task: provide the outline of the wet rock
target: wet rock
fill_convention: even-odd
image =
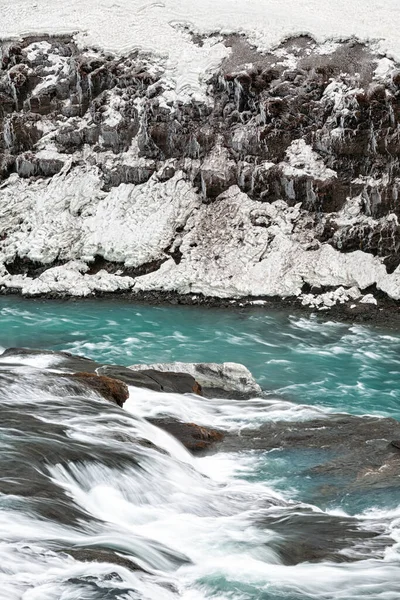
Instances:
[[[117,379],[92,373],[79,372],[81,373],[69,374],[67,377],[78,382],[84,386],[93,390],[106,399],[122,407],[124,403],[129,397],[129,391],[127,385],[123,382]]]
[[[154,372],[161,371],[164,378],[167,374],[180,373],[186,373],[192,376],[201,387],[203,395],[207,397],[221,397],[244,398],[253,397],[262,394],[261,388],[256,382],[248,369],[243,365],[236,363],[187,363],[178,362],[174,363],[164,363],[149,365],[132,365],[128,369],[140,372],[144,370],[150,369]]]
[[[185,447],[193,453],[199,453],[207,450],[212,446],[224,439],[224,432],[206,427],[197,425],[193,423],[185,423],[170,419],[149,419],[150,422],[166,431],[181,442]]]
[[[51,367],[52,364],[57,365],[57,369],[62,368],[68,371],[80,371],[94,373],[99,364],[92,360],[85,357],[79,356],[66,352],[27,348],[7,348],[0,356],[2,364],[5,359],[9,359],[11,363],[13,358],[17,358],[23,363],[27,360],[43,357],[47,359]]]
[[[392,419],[335,414],[302,422],[266,422],[257,429],[242,429],[239,436],[227,433],[221,444],[222,450],[231,451],[240,448],[259,450],[283,449],[288,452],[297,453],[301,451],[314,449],[321,452],[320,463],[306,471],[305,475],[312,475],[323,480],[328,475],[333,487],[327,491],[327,497],[334,497],[345,492],[349,494],[357,494],[366,489],[391,489],[400,485],[400,456],[392,441],[400,439],[400,423]]]
[[[285,511],[278,518],[277,515],[263,518],[260,524],[279,535],[271,540],[271,546],[278,554],[283,564],[288,565],[294,565],[306,562],[315,562],[328,561],[337,563],[350,562],[367,557],[373,553],[383,557],[385,548],[392,545],[392,539],[377,532],[360,529],[359,522],[355,518],[331,515],[322,512],[316,513],[299,507],[298,510]]]
[[[58,551],[72,556],[75,560],[83,562],[94,562],[107,563],[124,567],[131,571],[146,571],[132,560],[120,552],[118,554],[112,550],[107,548],[88,547],[84,548],[76,547],[71,548],[64,548]]]
[[[184,372],[165,372],[148,367],[145,365],[141,365],[142,369],[136,371],[130,368],[126,368],[112,365],[105,365],[97,369],[97,373],[117,378],[129,385],[146,388],[156,391],[171,393],[196,393],[202,396],[201,387],[193,376]]]

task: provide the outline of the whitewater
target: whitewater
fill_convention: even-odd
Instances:
[[[398,544],[400,539],[397,481],[392,486],[348,487],[345,476],[322,478],[313,469],[328,458],[323,449],[278,448],[264,451],[239,447],[247,431],[283,421],[287,429],[322,418],[325,428],[346,406],[355,414],[397,415],[400,337],[394,331],[297,316],[284,312],[266,315],[262,309],[227,311],[172,307],[154,307],[104,300],[69,302],[31,301],[13,297],[0,299],[0,346],[27,345],[43,348],[43,353],[0,357],[1,447],[0,545],[2,598],[15,600],[140,599],[274,599],[306,600],[316,598],[354,600],[364,598],[394,600],[400,593]],[[69,370],[64,358],[47,350],[68,350],[101,361],[117,364],[186,359],[192,353],[197,360],[234,359],[239,353],[267,392],[248,400],[201,398],[193,394],[168,394],[129,386],[130,397],[122,409],[84,389],[73,392],[59,375]],[[192,455],[179,442],[151,422],[156,417],[169,417],[223,430],[240,444],[215,453]],[[347,397],[344,403],[345,384],[339,394],[334,381],[340,376],[347,385]],[[353,363],[350,358],[356,346],[359,350]]]

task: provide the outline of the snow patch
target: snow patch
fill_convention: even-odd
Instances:
[[[45,33],[58,34],[73,33],[81,48],[96,47],[108,52],[125,55],[137,49],[155,54],[166,67],[166,78],[170,83],[169,100],[203,96],[208,73],[215,71],[229,51],[219,40],[215,32],[225,33],[240,32],[246,33],[251,43],[263,51],[277,46],[282,39],[307,32],[323,45],[324,52],[331,52],[333,47],[324,43],[352,37],[365,41],[373,40],[378,50],[400,60],[400,52],[398,0],[389,0],[379,3],[373,0],[309,0],[306,6],[297,0],[249,0],[245,3],[222,0],[204,0],[200,3],[193,0],[166,0],[159,2],[136,0],[101,0],[72,0],[63,3],[38,0],[33,4],[31,0],[1,1],[0,37],[5,39],[24,35]],[[202,45],[193,43],[191,32],[213,36]]]

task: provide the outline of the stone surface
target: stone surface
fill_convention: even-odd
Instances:
[[[103,374],[123,381],[127,384],[136,387],[140,387],[168,393],[194,393],[202,396],[201,387],[192,374],[185,373],[185,371],[169,372],[164,372],[163,369],[158,369],[152,365],[142,365],[142,369],[136,371],[130,368],[111,365],[103,365],[95,370],[99,375]]]
[[[79,372],[79,373],[72,374],[65,376],[73,382],[76,381],[84,386],[93,390],[107,400],[116,404],[121,407],[128,398],[129,396],[129,391],[127,385],[120,380],[105,376],[92,373]]]
[[[133,365],[128,368],[134,371],[145,372],[149,369],[156,372],[160,371],[163,376],[174,373],[186,373],[193,377],[200,385],[204,395],[214,397],[229,396],[233,397],[244,396],[248,397],[260,395],[262,392],[261,388],[254,379],[249,370],[243,365],[236,363],[189,363],[177,362],[175,363],[163,363],[148,365]]]

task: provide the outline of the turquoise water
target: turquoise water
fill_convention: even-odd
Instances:
[[[333,322],[306,316],[301,317],[283,311],[268,313],[259,308],[232,310],[171,306],[154,307],[117,300],[49,301],[4,297],[0,299],[0,347],[23,346],[69,351],[106,362],[122,364],[180,361],[231,361],[243,363],[250,369],[263,388],[298,403],[318,405],[356,414],[376,414],[400,418],[400,332],[387,331],[373,327]]]
[[[117,300],[42,301],[3,296],[0,300],[0,348],[16,346],[69,351],[104,362],[122,364],[180,361],[237,361],[245,364],[271,396],[250,400],[220,400],[134,389],[122,410],[82,390],[72,396],[64,377],[52,371],[52,358],[32,357],[31,363],[5,361],[0,371],[2,477],[0,516],[0,573],[4,598],[87,600],[312,600],[394,600],[400,597],[399,490],[395,478],[382,488],[353,486],[345,472],[313,469],[336,459],[336,449],[290,447],[268,451],[242,449],[193,458],[179,443],[146,420],[150,417],[167,415],[238,433],[266,419],[285,419],[289,428],[303,415],[330,417],[326,412],[281,402],[281,398],[297,403],[359,414],[372,413],[400,418],[400,333],[369,326],[345,324],[283,311],[267,312],[260,308],[227,310],[172,306],[154,307]],[[98,562],[70,558],[65,547],[100,548],[106,555]],[[121,553],[142,564],[147,573],[133,572],[108,561]],[[62,370],[62,362],[54,362],[56,370]]]

